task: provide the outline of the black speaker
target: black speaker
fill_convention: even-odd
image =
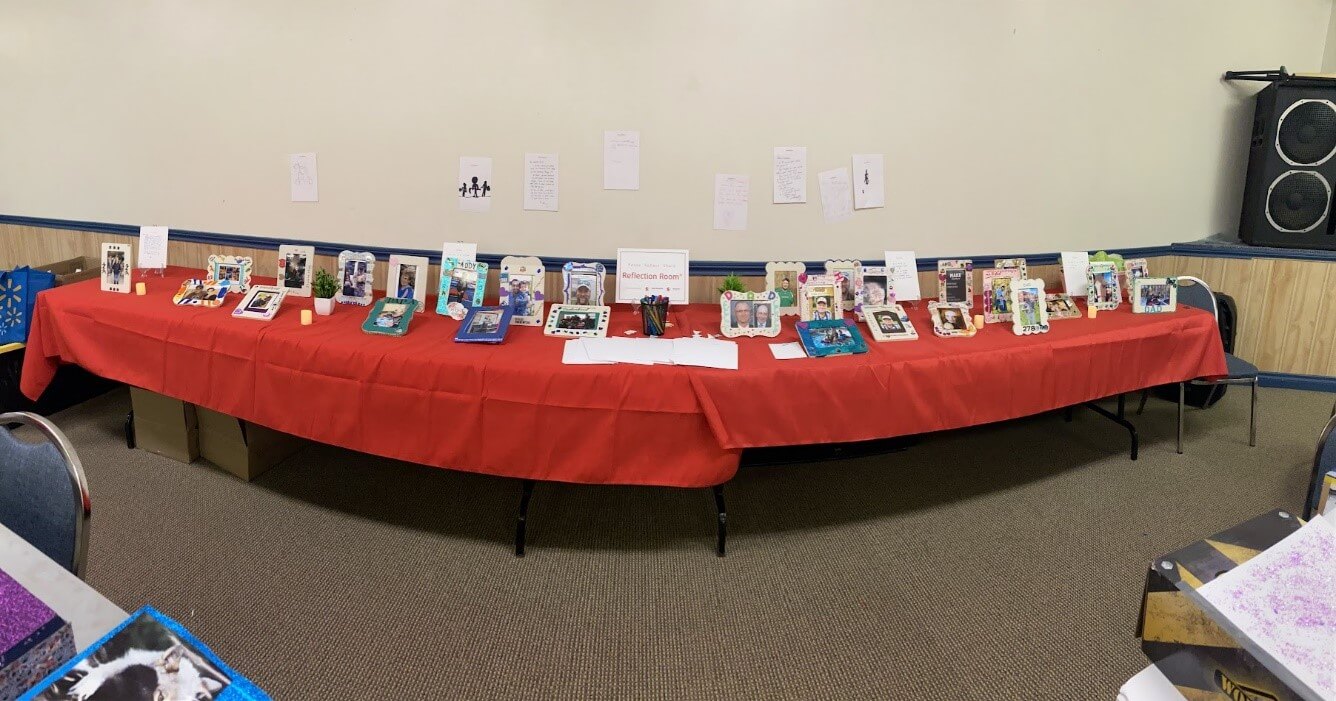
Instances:
[[[1256,107],[1239,233],[1242,240],[1251,245],[1336,250],[1336,215],[1333,211],[1333,189],[1336,185],[1336,80],[1291,78],[1270,84],[1256,96]]]

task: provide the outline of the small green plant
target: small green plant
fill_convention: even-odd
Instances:
[[[337,285],[335,277],[323,268],[315,272],[313,282],[313,292],[315,297],[324,299],[333,298],[337,291]]]
[[[1111,262],[1115,263],[1116,267],[1119,271],[1125,270],[1125,263],[1121,254],[1110,254],[1104,251],[1100,251],[1090,257],[1090,262]]]
[[[747,290],[741,278],[734,273],[729,273],[723,280],[722,285],[718,289],[719,294],[730,291],[742,292]]]

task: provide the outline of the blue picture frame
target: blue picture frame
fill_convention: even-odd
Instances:
[[[454,341],[464,343],[486,343],[497,344],[503,341],[509,329],[514,312],[513,307],[506,305],[471,307],[461,324]]]
[[[866,353],[868,349],[855,321],[848,319],[834,319],[798,322],[796,326],[801,343],[809,357],[822,357],[840,355]]]

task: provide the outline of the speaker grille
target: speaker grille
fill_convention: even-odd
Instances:
[[[1336,152],[1336,105],[1326,100],[1309,99],[1298,101],[1290,105],[1281,116],[1277,132],[1276,147],[1282,158],[1292,165],[1314,166],[1325,162]]]
[[[1321,223],[1327,214],[1332,193],[1330,185],[1322,176],[1315,172],[1291,170],[1281,175],[1271,184],[1268,194],[1266,214],[1275,229],[1291,233],[1302,233],[1310,231]]]

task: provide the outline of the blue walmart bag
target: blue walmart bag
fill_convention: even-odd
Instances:
[[[24,266],[8,271],[0,271],[0,345],[27,341],[30,320],[38,293],[55,286],[55,273],[36,270]]]

